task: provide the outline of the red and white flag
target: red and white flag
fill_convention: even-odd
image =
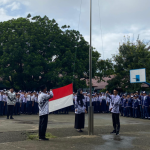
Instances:
[[[53,90],[54,97],[53,98],[49,100],[49,112],[51,112],[67,107],[73,105],[73,84],[69,84],[69,85],[59,88]]]

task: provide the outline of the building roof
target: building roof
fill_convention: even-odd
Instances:
[[[108,84],[107,81],[112,79],[116,76],[115,75],[111,75],[109,79],[109,77],[104,77],[103,80],[105,81],[98,82],[98,79],[92,79],[92,87],[95,87],[95,90],[104,89],[105,89]],[[142,82],[141,87],[143,87],[148,88],[149,86],[147,84],[143,83]],[[86,81],[87,87],[89,85],[89,81],[87,78]],[[127,88],[127,87],[126,86],[126,88]]]
[[[107,86],[105,85],[108,85],[107,81],[112,79],[113,77],[114,79],[114,75],[111,75],[109,79],[109,77],[104,77],[103,80],[105,81],[98,82],[98,78],[97,80],[95,76],[95,79],[92,79],[92,87],[95,87],[95,89],[103,89]],[[87,86],[90,84],[88,83],[89,81],[87,78],[86,81]]]

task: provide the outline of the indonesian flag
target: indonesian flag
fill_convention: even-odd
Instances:
[[[51,112],[67,107],[73,105],[73,84],[69,84],[69,85],[59,88],[53,90],[54,97],[49,100],[49,112]]]

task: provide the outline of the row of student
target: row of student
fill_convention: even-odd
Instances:
[[[99,93],[98,94],[96,93],[94,94],[92,94],[92,106],[94,106],[94,112],[97,113],[108,113],[109,111],[110,99],[104,92],[103,94]],[[84,93],[83,92],[84,98],[84,100],[86,104],[86,109],[88,113],[88,108],[90,105],[90,94]],[[77,99],[77,94],[74,93],[74,97],[73,98],[75,103],[75,101],[76,97]]]
[[[0,114],[1,116],[6,115],[7,115],[7,118],[9,118],[9,113],[11,117],[11,119],[13,119],[12,117],[13,113],[15,115],[20,115],[21,113],[24,114],[37,114],[39,110],[38,109],[38,94],[35,92],[31,93],[33,92],[24,93],[26,92],[21,92],[21,91],[17,93],[13,92],[14,97],[15,98],[12,98],[7,94],[11,91],[1,91],[0,94]],[[11,108],[11,112],[7,109],[9,109],[10,106]],[[11,90],[13,91],[13,89]]]
[[[128,94],[126,95],[127,94],[122,95],[120,106],[120,108],[121,116],[128,117],[138,118],[145,119],[150,119],[150,95],[147,95],[145,91],[143,92],[142,92],[139,96],[137,91],[135,94],[131,93],[133,94]]]
[[[25,114],[30,114],[28,115],[34,114],[38,114],[39,110],[38,105],[38,96],[42,93],[40,92],[35,92],[37,91],[31,92],[32,91],[27,92],[23,91],[19,91],[18,93],[13,92],[15,95],[15,101],[13,107],[14,105],[12,112],[12,114],[16,115]],[[6,115],[9,116],[7,115],[9,112],[7,110],[8,105],[7,104],[9,100],[9,98],[7,92],[5,90],[1,90],[0,93],[0,116]],[[61,109],[53,112],[53,114],[68,114],[69,112],[70,107],[66,107],[66,108]],[[73,106],[71,107],[72,111],[74,111]]]

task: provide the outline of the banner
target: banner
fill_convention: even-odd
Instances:
[[[69,84],[69,85],[59,88],[53,90],[54,97],[53,98],[49,100],[49,112],[51,112],[67,107],[73,105],[73,84]]]

